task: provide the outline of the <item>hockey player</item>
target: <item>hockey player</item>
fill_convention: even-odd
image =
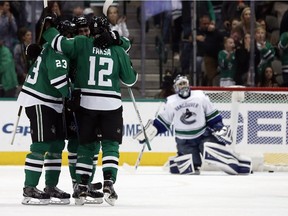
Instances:
[[[195,90],[190,91],[189,82],[186,76],[178,75],[174,81],[174,86],[175,94],[168,97],[166,102],[162,110],[158,114],[154,120],[150,120],[145,127],[147,136],[150,141],[158,134],[166,132],[173,123],[174,123],[176,141],[177,145],[177,156],[170,159],[170,172],[184,174],[200,174],[200,168],[202,164],[202,159],[217,166],[229,174],[248,173],[250,172],[251,161],[242,157],[241,158],[228,148],[225,144],[231,144],[232,140],[232,135],[230,129],[223,125],[222,118],[220,114],[210,101],[203,91]],[[142,130],[133,137],[142,143],[146,141]]]
[[[102,148],[103,155],[102,159],[104,184],[103,185],[104,198],[107,203],[114,205],[118,197],[113,186],[117,178],[119,155],[119,145],[122,141],[122,129],[123,125],[122,110],[122,105],[119,80],[127,86],[132,86],[137,80],[137,75],[131,64],[129,57],[122,47],[113,45],[119,45],[125,41],[119,39],[119,35],[115,32],[112,33],[113,37],[112,43],[97,40],[100,34],[105,34],[110,35],[109,28],[109,24],[106,18],[102,17],[94,17],[92,20],[90,30],[93,37],[75,37],[74,40],[68,40],[64,37],[60,36],[55,28],[49,28],[44,34],[45,40],[49,42],[53,48],[63,52],[70,58],[76,60],[77,64],[77,71],[75,81],[75,89],[81,89],[81,93],[80,108],[76,111],[79,130],[79,136],[80,144],[77,151],[77,156],[76,173],[77,185],[73,194],[76,204],[84,204],[84,200],[87,195],[89,179],[91,178],[93,165],[93,157]],[[102,141],[100,146],[98,141]]]
[[[30,153],[26,155],[25,164],[25,179],[23,191],[24,198],[21,204],[47,204],[56,202],[58,204],[69,204],[70,194],[58,189],[57,186],[61,169],[62,151],[65,147],[64,138],[62,118],[63,100],[68,94],[67,74],[69,63],[69,59],[61,53],[55,51],[47,44],[45,44],[40,54],[30,69],[22,89],[18,97],[18,102],[21,106],[25,107],[25,111],[30,121],[32,141],[30,148]],[[43,164],[45,168],[45,185],[44,192],[36,188],[39,182],[42,172]]]
[[[68,154],[69,170],[72,181],[73,189],[76,183],[76,168],[77,154],[77,150],[79,143],[78,136],[77,131],[78,133],[78,126],[76,121],[75,110],[71,110],[68,103],[75,100],[80,99],[79,91],[73,91],[73,87],[75,79],[76,73],[76,66],[75,61],[70,61],[68,76],[69,78],[69,99],[66,100],[65,111],[66,133],[66,139],[68,140],[67,151],[68,149]],[[102,189],[101,181],[93,184],[89,182],[89,188],[86,199],[86,203],[99,204],[103,203],[103,193],[97,190]],[[75,24],[67,20],[61,21],[60,22],[57,28],[59,30],[60,34],[68,38],[73,38],[75,33],[77,33]],[[93,157],[93,166],[91,180],[92,182],[95,171],[98,159],[98,154]]]
[[[72,21],[76,26],[76,32],[75,30],[76,35],[83,35],[89,37],[90,35],[90,31],[89,24],[87,20],[84,16],[80,16],[78,17],[74,17],[72,20]]]

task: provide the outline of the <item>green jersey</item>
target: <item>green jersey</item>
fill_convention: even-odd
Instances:
[[[122,106],[120,87],[120,81],[127,86],[131,86],[135,84],[137,80],[137,74],[131,65],[131,62],[129,56],[121,46],[111,46],[104,50],[94,47],[94,38],[89,38],[85,36],[77,36],[73,39],[69,39],[59,35],[59,32],[54,28],[49,28],[43,35],[46,41],[50,42],[52,47],[58,51],[62,52],[71,59],[75,60],[77,65],[75,81],[74,85],[75,89],[81,89],[81,101],[80,105],[85,108],[92,110],[115,110]]]
[[[40,104],[48,106],[61,113],[63,108],[62,97],[66,97],[68,94],[68,88],[67,75],[68,71],[69,59],[64,55],[54,50],[47,44],[45,44],[40,55],[39,55],[34,63],[30,68],[23,86],[21,91],[18,97],[18,101],[21,106],[27,107]]]
[[[235,53],[235,52],[230,53],[229,59],[228,57],[227,59],[228,53],[226,50],[220,50],[218,54],[218,63],[220,71],[220,78],[229,78],[234,81],[236,70]]]

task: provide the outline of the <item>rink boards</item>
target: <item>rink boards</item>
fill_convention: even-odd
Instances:
[[[284,107],[267,104],[255,104],[252,106],[246,106],[239,109],[239,114],[237,126],[237,139],[236,150],[247,155],[271,155],[276,154],[286,157],[288,152],[287,137],[287,123],[288,115]],[[25,157],[28,151],[31,143],[29,121],[23,109],[17,129],[14,143],[11,145],[12,136],[16,121],[19,107],[16,101],[0,101],[0,111],[1,115],[0,122],[1,131],[0,132],[0,165],[23,165]],[[141,128],[132,101],[123,101],[123,115],[124,119],[123,132],[123,142],[120,148],[120,164],[124,163],[135,164],[138,155],[142,148],[132,137]],[[151,143],[152,151],[145,150],[141,164],[144,165],[162,165],[167,161],[168,157],[176,154],[176,148],[174,138],[174,132],[172,127],[167,133],[157,136]],[[149,119],[153,119],[158,110],[162,108],[163,102],[156,100],[137,101],[137,106],[141,115],[142,120],[145,125]],[[228,103],[214,104],[222,112],[224,124],[229,125],[231,120],[231,104]],[[67,152],[65,148],[63,155],[63,164],[67,164]],[[101,160],[98,161],[101,165]]]

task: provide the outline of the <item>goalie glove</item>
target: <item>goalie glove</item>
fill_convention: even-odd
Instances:
[[[232,144],[232,132],[230,128],[231,127],[223,126],[221,130],[217,131],[216,131],[212,133],[217,140],[223,144],[228,145]]]
[[[158,134],[158,130],[157,129],[153,124],[153,120],[150,119],[147,124],[146,123],[145,130],[146,134],[149,141],[149,142],[152,141],[153,138]],[[132,137],[134,138],[132,139],[137,139],[141,145],[142,144],[145,142],[145,136],[143,131],[142,130],[140,131]]]

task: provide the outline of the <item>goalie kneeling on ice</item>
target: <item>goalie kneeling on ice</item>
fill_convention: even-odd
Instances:
[[[251,158],[245,156],[241,156],[236,154],[232,150],[225,146],[210,142],[205,142],[204,144],[203,161],[205,161],[209,163],[210,164],[214,165],[226,173],[231,175],[246,174],[250,174],[251,172]]]

